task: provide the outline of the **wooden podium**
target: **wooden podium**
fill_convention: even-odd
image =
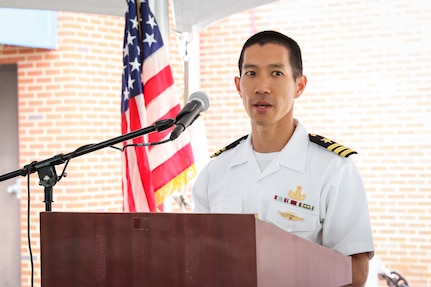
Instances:
[[[284,231],[275,226],[257,219],[251,214],[202,214],[180,213],[94,213],[44,212],[40,214],[41,248],[41,287],[76,286],[82,287],[133,286],[166,287],[183,286],[212,287],[237,286],[242,287],[263,286],[267,287],[282,286],[307,287],[311,286],[328,287],[341,286],[351,282],[351,259],[348,257]]]

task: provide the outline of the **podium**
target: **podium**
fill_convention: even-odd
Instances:
[[[85,213],[63,212],[42,212],[40,216],[41,254],[41,287],[48,287],[99,287],[113,286],[186,287],[263,286],[267,287],[288,286],[300,287],[305,286],[334,287],[351,283],[351,258],[284,231],[273,225],[257,219],[251,214],[205,214],[183,213]]]

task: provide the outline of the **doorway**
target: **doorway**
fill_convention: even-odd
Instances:
[[[0,241],[0,287],[21,286],[21,264],[20,241],[20,188],[18,178],[13,178],[0,182],[0,228],[1,232]],[[18,104],[17,81],[17,65],[12,64],[0,65],[0,134],[2,141],[0,151],[0,175],[5,174],[18,169],[19,162],[18,121]]]

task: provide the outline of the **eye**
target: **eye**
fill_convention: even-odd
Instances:
[[[256,74],[256,72],[252,71],[246,71],[244,74],[244,75],[249,76],[255,76]]]
[[[274,71],[273,70],[272,75],[278,77],[283,75],[284,74],[280,71]]]

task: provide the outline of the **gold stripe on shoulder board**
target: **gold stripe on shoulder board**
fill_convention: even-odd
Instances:
[[[353,154],[357,154],[357,152],[347,147],[337,143],[325,137],[315,134],[309,134],[309,138],[311,142],[315,143],[325,148],[330,151],[334,152],[336,154],[346,158]]]
[[[213,158],[218,156],[225,151],[233,148],[237,146],[241,141],[245,140],[248,136],[249,135],[246,135],[236,140],[225,147],[216,152],[209,157],[212,158]]]

